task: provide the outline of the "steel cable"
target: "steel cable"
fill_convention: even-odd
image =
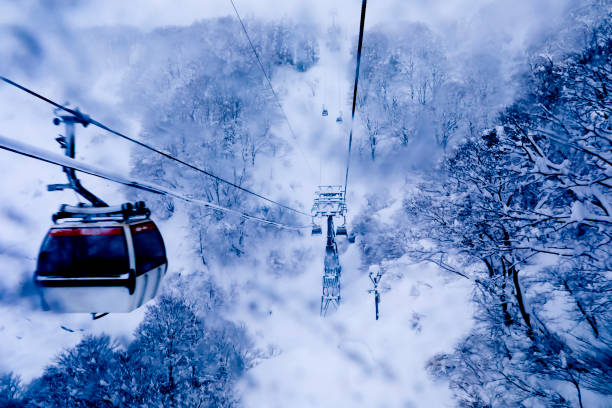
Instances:
[[[78,118],[81,124],[85,126],[91,124],[110,133],[129,141],[169,159],[210,177],[221,182],[266,201],[291,211],[305,216],[310,217],[310,214],[304,212],[290,207],[279,202],[266,197],[213,174],[213,173],[177,158],[168,153],[158,149],[145,143],[114,130],[99,122],[89,116],[84,114],[77,109],[72,109],[57,103],[52,100],[41,95],[5,77],[0,76],[1,80],[24,91],[29,94],[34,96]]]
[[[344,190],[344,196],[346,197],[350,164],[354,120],[355,116],[359,74],[363,40],[367,0],[362,0],[359,37],[358,42],[355,76],[354,87],[353,91],[352,112],[349,139],[348,149],[346,170]]]
[[[68,168],[131,187],[146,191],[152,193],[176,198],[181,200],[220,211],[233,214],[243,218],[271,225],[285,229],[298,230],[311,227],[309,225],[299,226],[292,226],[225,207],[203,200],[154,184],[127,177],[83,163],[63,155],[47,151],[0,135],[0,148],[9,151],[25,156],[49,163]]]

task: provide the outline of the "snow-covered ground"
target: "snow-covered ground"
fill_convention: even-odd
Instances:
[[[210,269],[220,284],[238,289],[238,301],[230,317],[245,324],[256,344],[265,354],[241,383],[245,407],[329,407],[352,406],[377,407],[435,407],[452,406],[451,394],[445,383],[435,383],[425,370],[426,361],[437,353],[447,350],[471,327],[470,282],[446,275],[430,265],[410,265],[406,258],[387,265],[381,286],[392,288],[382,293],[381,319],[375,322],[371,283],[361,263],[358,246],[341,243],[342,285],[342,304],[337,312],[326,318],[319,317],[324,245],[323,238],[301,235],[279,245],[282,252],[294,251],[297,257],[291,270],[275,273],[264,261],[255,270],[250,266],[231,271]],[[341,52],[331,52],[322,44],[321,63],[305,74],[287,71],[275,78],[275,85],[281,92],[284,106],[299,139],[294,141],[281,121],[274,130],[295,147],[290,156],[258,173],[257,183],[273,195],[291,192],[295,201],[309,209],[316,184],[343,184],[350,109],[348,94],[353,82],[345,74],[353,62],[350,56],[353,38],[345,37]],[[75,201],[70,192],[47,193],[45,184],[63,182],[63,176],[58,168],[0,151],[0,179],[2,190],[0,241],[4,280],[0,285],[0,295],[14,293],[34,271],[36,254],[52,213],[61,203]],[[62,315],[38,310],[34,303],[17,298],[0,304],[0,370],[13,371],[28,381],[41,373],[43,368],[64,348],[73,346],[87,333],[108,333],[120,340],[128,340],[143,316],[144,307],[130,314],[114,314],[93,322],[89,315],[70,314]],[[14,102],[0,114],[0,133],[54,151],[58,151],[53,138],[59,129],[51,126],[50,109],[11,89],[1,88],[0,98]],[[130,149],[125,145],[89,129],[79,131],[78,158],[127,173]],[[168,246],[171,273],[188,273],[195,260],[186,258],[187,217],[178,205],[177,216],[159,224]],[[349,191],[349,215],[359,213],[364,194],[379,186],[369,186],[370,180],[352,176]],[[107,182],[84,177],[88,185],[103,196],[113,196],[116,202],[123,199],[122,190]],[[321,117],[322,104],[329,110],[329,117]],[[345,121],[338,125],[335,120],[340,110]],[[54,96],[57,90],[50,88],[41,90]],[[138,134],[135,124],[129,133]]]
[[[234,318],[246,323],[259,348],[266,351],[271,357],[261,359],[242,382],[245,407],[284,407],[289,403],[296,407],[329,407],[352,406],[377,407],[437,407],[452,406],[451,394],[445,383],[435,383],[425,370],[426,361],[437,353],[450,350],[455,342],[469,331],[472,324],[471,282],[448,276],[431,265],[411,265],[404,259],[387,265],[381,285],[392,289],[382,293],[381,318],[375,321],[373,296],[367,292],[373,287],[367,274],[362,266],[358,246],[340,242],[342,268],[342,302],[338,311],[325,319],[319,316],[323,267],[324,237],[301,238],[299,245],[308,255],[297,261],[301,271],[279,276],[264,270],[251,273]],[[289,117],[298,121],[297,128],[310,130],[308,161],[318,164],[321,184],[343,184],[350,109],[345,90],[351,90],[352,82],[338,67],[345,67],[352,62],[349,48],[352,44],[345,38],[343,50],[334,53],[322,46],[321,61],[295,85],[296,78],[285,78],[294,86],[282,88],[291,90],[284,101]],[[358,214],[366,193],[377,190],[381,185],[370,185],[370,180],[352,176],[349,192],[349,214]],[[336,124],[335,119],[339,111],[343,112],[344,124]],[[316,86],[312,98],[303,98],[310,91],[308,84]],[[330,116],[321,117],[321,108],[325,104]],[[379,215],[382,223],[388,219],[384,209]]]
[[[434,383],[425,370],[426,361],[435,354],[449,349],[471,326],[471,308],[468,302],[472,285],[466,280],[460,281],[442,274],[430,265],[405,265],[400,262],[389,266],[383,279],[383,285],[393,280],[393,289],[383,293],[380,307],[381,319],[375,321],[373,297],[367,290],[372,288],[368,275],[359,270],[357,249],[352,245],[342,256],[342,303],[337,312],[326,318],[319,317],[322,265],[322,239],[316,238],[312,244],[318,255],[309,261],[307,271],[298,276],[262,278],[256,287],[244,295],[240,319],[246,322],[259,347],[272,352],[273,357],[261,360],[243,382],[245,407],[285,407],[289,401],[294,407],[332,407],[347,406],[382,407],[441,407],[453,405],[447,383]]]

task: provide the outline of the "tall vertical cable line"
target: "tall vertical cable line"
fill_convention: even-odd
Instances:
[[[359,37],[358,44],[356,64],[355,77],[353,93],[352,112],[349,139],[348,149],[346,170],[344,190],[344,196],[346,197],[347,186],[349,173],[352,143],[353,129],[356,106],[356,102],[358,87],[358,83],[363,40],[364,28],[367,0],[362,0]]]

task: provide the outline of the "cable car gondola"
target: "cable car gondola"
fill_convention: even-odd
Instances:
[[[130,312],[155,297],[168,267],[163,239],[154,222],[149,218],[150,212],[141,201],[133,205],[129,203],[112,207],[75,207],[64,205],[53,217],[54,222],[43,241],[39,255],[34,280],[40,291],[45,308],[61,312],[86,312],[91,313]]]

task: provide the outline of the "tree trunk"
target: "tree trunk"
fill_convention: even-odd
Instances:
[[[506,296],[506,280],[508,276],[505,263],[503,258],[503,256],[501,260],[502,272],[503,282],[502,282],[500,299],[504,316],[504,324],[509,327],[514,321],[512,317],[508,311],[508,302]]]
[[[522,317],[528,328],[529,333],[532,333],[533,328],[530,321],[530,317],[526,310],[518,276],[518,270],[514,266],[510,268],[510,272],[512,275],[514,285],[516,294],[515,294]]]
[[[173,374],[173,366],[171,363],[168,367],[169,385],[169,393],[170,405],[171,407],[175,407],[175,401],[174,397],[175,387],[175,382]]]
[[[376,142],[376,136],[374,135],[370,137],[371,158],[373,162],[374,160],[375,162],[375,158]]]
[[[583,408],[583,405],[581,391],[578,381],[575,380],[573,376],[571,377],[571,381],[575,387],[577,391],[577,396],[580,408]]]
[[[517,301],[521,315],[528,329],[528,336],[532,339],[533,328],[531,323],[529,314],[527,313],[522,292],[518,276],[518,271],[513,263],[506,260],[502,256],[502,261],[508,262],[508,272],[512,277],[513,282],[515,290],[515,297]],[[511,249],[511,246],[509,234],[504,228],[504,245],[509,249]]]
[[[584,309],[580,301],[576,299],[576,303],[579,310],[586,320],[591,327],[596,338],[599,338],[599,334],[595,317],[591,316],[588,315]],[[564,280],[563,283],[565,288],[568,292],[569,294],[573,296],[573,292],[569,286],[566,280]]]

